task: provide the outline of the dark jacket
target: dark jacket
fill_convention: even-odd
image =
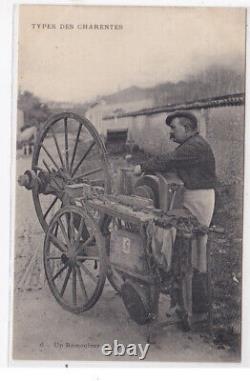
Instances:
[[[214,155],[210,146],[206,140],[204,139],[197,133],[189,138],[183,143],[177,147],[174,151],[155,157],[142,164],[141,167],[143,172],[164,172],[175,171],[184,183],[184,186],[188,189],[210,189],[214,188],[216,183],[215,162]]]

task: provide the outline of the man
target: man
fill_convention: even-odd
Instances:
[[[214,209],[215,197],[214,187],[216,182],[215,165],[215,159],[211,148],[206,140],[199,135],[198,124],[197,118],[190,112],[182,111],[169,114],[166,119],[166,123],[170,128],[170,138],[179,145],[174,151],[155,157],[134,168],[136,174],[143,172],[164,172],[175,171],[184,183],[183,207],[189,210],[198,220],[203,225],[209,227],[212,217]],[[192,262],[194,270],[193,285],[195,283],[197,291],[194,296],[196,298],[194,306],[194,312],[206,312],[207,308],[206,291],[207,273],[207,260],[206,253],[207,235],[198,238],[192,242]]]
[[[23,143],[23,151],[24,155],[28,155],[32,154],[32,146],[34,146],[34,144],[36,136],[37,131],[37,127],[33,125],[26,125],[22,127],[21,126],[20,132],[21,130],[21,136],[20,138]]]

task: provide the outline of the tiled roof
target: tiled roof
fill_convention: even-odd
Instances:
[[[136,111],[124,113],[114,116],[115,115],[105,116],[102,120],[108,120],[118,118],[133,117],[137,116],[150,115],[167,112],[165,113],[173,112],[179,110],[186,110],[205,109],[218,107],[237,106],[244,105],[245,99],[245,93],[241,93],[237,94],[233,94],[210,98],[194,101],[176,104],[165,105],[163,106],[143,109]]]

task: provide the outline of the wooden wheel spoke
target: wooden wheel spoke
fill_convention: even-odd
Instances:
[[[98,168],[91,170],[74,177],[73,178],[72,180],[75,180],[86,177],[93,174],[103,171],[103,168],[102,167],[98,167]]]
[[[69,213],[65,213],[65,215],[67,226],[67,235],[69,239],[69,242],[71,242],[71,238],[70,227],[69,217]]]
[[[45,144],[41,143],[41,146],[54,165],[59,172],[60,169],[58,165],[55,161],[52,156],[44,145]]]
[[[73,177],[79,168],[86,157],[87,157],[91,150],[94,146],[97,143],[94,141],[92,141],[89,147],[78,163],[74,169],[72,173],[72,177]]]
[[[51,241],[54,245],[57,248],[61,251],[63,252],[67,252],[67,246],[62,242],[54,235],[51,233],[49,233],[49,236]]]
[[[68,269],[68,271],[65,278],[62,288],[60,292],[60,296],[63,297],[64,293],[68,283],[72,269],[70,266]]]
[[[98,283],[98,280],[90,271],[82,262],[80,265],[82,269],[85,273],[87,275],[88,275],[91,280],[96,284]]]
[[[57,237],[59,224],[57,222],[55,230],[54,234],[56,238]]]
[[[70,225],[71,239],[72,241],[70,242],[74,242],[75,238],[75,234],[74,221],[73,214],[71,211],[70,216],[70,220],[69,218]]]
[[[63,160],[61,152],[56,136],[54,132],[54,129],[51,127],[52,136],[56,146],[59,158],[62,166],[64,170],[66,170]]]
[[[58,197],[55,197],[55,198],[51,204],[50,205],[46,212],[43,216],[43,217],[45,220],[48,214],[51,210],[57,201],[58,199]]]
[[[82,291],[83,297],[84,295],[85,300],[88,300],[88,296],[87,293],[82,277],[81,272],[79,267],[76,267],[77,274],[79,279],[80,285]]]
[[[76,278],[76,271],[75,267],[73,267],[72,272],[73,277],[72,278],[72,290],[73,304],[76,305],[77,303],[77,299],[76,284],[77,279]]]
[[[56,280],[56,279],[68,266],[68,264],[66,264],[53,276],[52,281]]]
[[[46,161],[45,160],[44,158],[42,161],[48,172],[51,173],[51,171]]]
[[[50,174],[52,173],[46,161],[43,159],[42,161],[47,170]],[[59,189],[63,189],[56,179],[57,178],[53,177],[53,180]],[[51,187],[51,184],[50,185]]]
[[[70,242],[64,226],[60,218],[58,218],[58,224],[59,224],[65,240],[67,245],[70,246]]]
[[[72,170],[74,162],[77,149],[80,135],[82,127],[82,123],[80,123],[79,126],[76,139],[73,150],[73,152],[70,165],[70,173]]]
[[[53,173],[50,168],[49,167],[49,166],[45,159],[42,160],[42,161],[44,165],[49,173],[50,174],[52,174]],[[61,186],[60,185],[55,178],[54,176],[53,179],[60,188]],[[52,170],[55,171],[53,168]]]
[[[94,235],[92,235],[82,244],[82,248],[85,248],[87,246],[91,243],[92,243],[94,239]]]
[[[69,154],[68,137],[68,129],[67,118],[64,118],[64,124],[65,140],[65,151],[66,163],[66,167],[69,172]]]

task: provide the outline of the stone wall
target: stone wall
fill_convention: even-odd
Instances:
[[[207,121],[206,136],[212,147],[216,158],[217,177],[227,183],[243,182],[244,168],[244,106],[236,106],[234,107],[227,107],[210,109],[207,114]]]
[[[244,106],[229,106],[196,110],[190,110],[195,114],[198,119],[200,132],[210,143],[216,158],[217,173],[219,180],[227,183],[238,182],[243,182],[243,171],[244,133]],[[158,113],[158,114],[127,117],[103,121],[108,129],[117,129],[128,128],[128,140],[133,140],[140,148],[149,153],[156,154],[167,152],[173,149],[177,145],[169,140],[169,128],[165,125],[166,113]]]

